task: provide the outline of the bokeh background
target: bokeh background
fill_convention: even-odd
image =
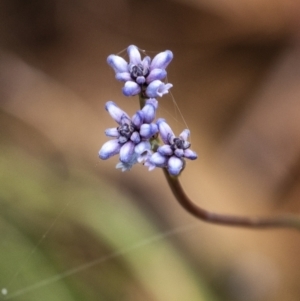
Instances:
[[[199,155],[199,160],[189,163],[180,179],[186,191],[197,204],[215,212],[248,215],[271,215],[283,212],[300,213],[300,21],[300,6],[298,0],[151,0],[86,0],[2,0],[0,4],[0,261],[0,278],[1,300],[44,301],[94,300],[167,301],[197,300],[254,301],[298,301],[300,297],[300,233],[292,230],[253,230],[212,225],[195,220],[176,203],[159,169],[149,173],[140,165],[125,174],[115,169],[117,158],[101,162],[96,154],[106,139],[103,131],[114,124],[104,108],[106,100],[113,100],[132,115],[136,109],[138,100],[121,96],[121,83],[115,82],[113,72],[106,63],[106,56],[122,51],[131,44],[135,44],[151,56],[167,49],[173,50],[174,59],[168,68],[168,79],[173,85],[172,94],[192,133],[192,147]],[[160,100],[159,116],[167,118],[179,134],[185,126],[170,94]]]

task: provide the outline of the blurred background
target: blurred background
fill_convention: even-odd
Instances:
[[[168,68],[168,79],[174,86],[171,91],[192,133],[192,149],[198,153],[200,159],[188,164],[180,179],[189,196],[199,205],[214,212],[247,215],[272,215],[284,212],[300,213],[300,21],[300,6],[298,0],[168,0],[114,0],[38,0],[2,0],[0,5],[0,272],[1,300],[44,301],[94,300],[167,301],[192,300],[259,301],[295,301],[300,299],[300,233],[293,230],[253,230],[212,225],[198,221],[182,209],[172,196],[160,170],[149,173],[141,166],[136,166],[129,172],[123,173],[115,169],[117,157],[104,162],[98,159],[98,150],[107,139],[103,131],[115,124],[103,107],[106,101],[113,100],[131,115],[138,107],[137,99],[121,96],[121,83],[114,81],[114,73],[106,63],[108,54],[118,53],[134,43],[152,57],[159,52],[171,49],[175,58]],[[178,134],[186,127],[169,93],[161,99],[158,117],[166,117]]]

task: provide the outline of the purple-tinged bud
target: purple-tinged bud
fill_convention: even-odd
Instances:
[[[144,111],[144,122],[149,123],[153,122],[153,121],[155,118],[156,113],[156,109],[153,104],[149,103],[146,103],[142,110],[143,113]]]
[[[146,81],[145,77],[143,76],[139,76],[136,78],[136,82],[140,85],[144,84]]]
[[[121,73],[116,73],[115,78],[119,81],[125,82],[130,81],[132,81],[132,79],[129,72],[119,72]]]
[[[152,69],[147,77],[146,81],[148,84],[154,81],[155,80],[161,80],[165,78],[167,74],[167,72],[163,69],[153,69],[153,71]]]
[[[138,144],[141,140],[140,136],[138,132],[133,132],[133,133],[130,138],[131,141],[135,143],[133,144]]]
[[[128,118],[130,117],[122,110],[112,101],[108,101],[105,106],[106,109],[109,113],[112,118],[119,124],[120,124],[122,117],[125,116]]]
[[[149,139],[153,136],[158,132],[158,128],[156,124],[143,124],[140,129],[140,134],[143,138],[148,139]]]
[[[184,156],[184,150],[182,149],[176,149],[174,152],[174,153],[178,158],[179,156],[179,158]]]
[[[116,128],[108,128],[110,129],[106,129],[105,132],[106,136],[111,137],[118,137],[119,135],[118,129]]]
[[[157,150],[161,155],[166,156],[171,156],[173,153],[173,151],[170,145],[162,145],[164,146],[160,146]]]
[[[159,132],[163,141],[165,144],[169,144],[169,141],[170,137],[175,137],[175,136],[172,130],[168,124],[166,123],[165,119],[161,118],[159,119],[158,119],[156,123],[158,126]]]
[[[184,157],[186,157],[188,159],[193,160],[197,159],[198,156],[197,155],[195,152],[189,149],[185,149],[187,150],[184,150]]]
[[[120,150],[122,146],[121,143],[120,145],[117,139],[114,140],[111,140],[106,142],[102,147],[99,152],[99,157],[103,160],[105,160],[119,153]]]
[[[124,95],[127,96],[133,96],[139,94],[141,91],[141,89],[139,85],[135,82],[131,81],[127,81],[124,86],[122,90]]]
[[[132,119],[132,123],[138,128],[143,124],[144,120],[144,115],[145,115],[143,111],[141,110],[137,111],[133,116]]]
[[[134,154],[134,150],[135,144],[131,141],[129,141],[122,145],[122,146],[120,150],[120,161],[125,163],[130,162],[131,159],[133,154]]]
[[[176,176],[179,175],[179,174],[183,167],[184,163],[184,161],[183,160],[178,158],[174,156],[173,156],[168,160],[168,164],[167,168],[170,175]]]
[[[146,56],[142,61],[142,63],[144,70],[149,70],[151,61],[151,58],[148,56]]]
[[[157,152],[155,153],[150,157],[149,162],[157,167],[164,167],[166,166],[168,161],[168,157],[164,156]]]
[[[151,70],[156,69],[166,69],[168,65],[171,61],[173,58],[173,54],[170,50],[166,50],[166,51],[160,53],[155,56],[152,61],[150,67]]]
[[[141,56],[138,49],[135,45],[130,45],[127,49],[127,51],[129,58],[131,64],[140,64],[141,62]]]
[[[128,64],[122,57],[115,55],[109,55],[107,59],[107,63],[113,68],[116,73],[128,72]]]
[[[157,111],[158,105],[158,101],[154,98],[150,98],[146,100],[146,104],[152,104],[155,108]]]

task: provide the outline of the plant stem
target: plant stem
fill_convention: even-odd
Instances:
[[[207,211],[207,210],[201,208],[191,201],[184,191],[179,181],[178,177],[170,176],[166,168],[164,168],[163,171],[169,185],[175,197],[182,207],[190,213],[199,219],[209,223],[240,227],[255,228],[292,228],[300,230],[300,217],[296,215],[290,214],[285,214],[272,217],[251,217],[239,216],[225,215]]]
[[[139,95],[139,103],[141,110],[144,106],[146,101],[146,98],[143,97],[141,92]]]
[[[210,212],[198,206],[187,196],[182,187],[178,178],[170,175],[165,167],[163,171],[170,188],[173,194],[181,206],[191,214],[197,218],[208,223],[231,226],[251,228],[257,229],[268,228],[293,228],[300,231],[300,216],[295,215],[291,214],[285,214],[279,215],[272,217],[255,217],[237,216],[221,214]],[[140,93],[139,98],[140,108],[143,108],[146,100],[142,93]]]

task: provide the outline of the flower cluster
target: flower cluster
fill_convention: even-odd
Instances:
[[[173,84],[168,83],[161,82],[167,75],[166,68],[173,58],[172,52],[167,50],[156,55],[153,60],[148,56],[141,58],[141,54],[136,46],[130,45],[127,50],[130,62],[126,62],[122,57],[115,55],[110,55],[107,59],[108,64],[114,69],[117,80],[125,82],[123,89],[123,95],[128,96],[139,95],[143,102],[143,107],[134,114],[131,118],[111,100],[107,102],[105,108],[118,125],[117,127],[106,129],[105,134],[109,137],[114,138],[103,145],[99,152],[99,157],[104,160],[118,154],[120,162],[115,166],[123,171],[128,170],[137,163],[142,163],[151,170],[157,167],[166,168],[171,175],[178,176],[185,166],[185,158],[192,160],[197,159],[197,154],[189,149],[190,145],[188,139],[190,132],[186,128],[177,138],[174,134],[170,127],[165,120],[161,118],[154,122],[158,105],[157,97],[166,94]],[[159,145],[159,135],[164,144]]]
[[[151,122],[155,119],[156,108],[157,109],[157,99],[148,99],[143,109],[136,112],[132,118],[131,118],[112,101],[106,102],[106,109],[110,114],[113,119],[120,125],[116,128],[110,128],[105,131],[105,135],[116,138],[107,142],[103,145],[99,152],[99,157],[104,160],[109,158],[114,155],[120,154],[120,160],[123,165],[118,165],[124,169],[130,169],[132,165],[142,160],[143,154],[148,153],[151,149],[150,138],[157,134],[158,130],[157,124]]]
[[[145,96],[151,98],[160,97],[164,94],[168,93],[168,91],[172,86],[172,84],[164,84],[161,80],[167,76],[166,68],[173,58],[172,52],[168,50],[160,53],[154,57],[152,61],[148,55],[142,59],[139,51],[137,47],[133,45],[130,45],[127,50],[129,58],[129,63],[125,61],[122,57],[115,55],[109,55],[107,59],[108,64],[114,69],[116,75],[116,79],[125,83],[123,90],[123,94],[126,96],[133,96],[141,93]]]

